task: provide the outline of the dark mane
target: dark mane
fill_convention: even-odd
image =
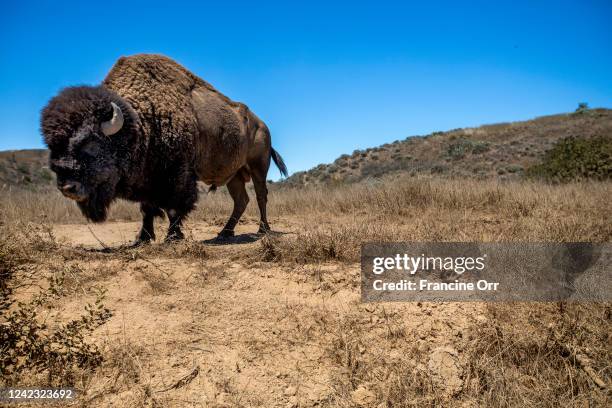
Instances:
[[[124,125],[120,132],[121,136],[131,134],[137,129],[138,120],[134,112],[116,93],[101,86],[75,86],[65,88],[56,96],[50,100],[46,107],[41,112],[41,130],[45,143],[52,149],[63,148],[77,130],[85,124],[91,123],[91,126],[110,119],[113,112],[111,102],[116,103],[124,113]]]

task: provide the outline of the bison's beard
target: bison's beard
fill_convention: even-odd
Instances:
[[[77,202],[78,206],[85,217],[92,222],[99,223],[105,221],[107,217],[109,207],[114,199],[114,195],[112,189],[103,187],[99,187],[94,191],[84,200]]]

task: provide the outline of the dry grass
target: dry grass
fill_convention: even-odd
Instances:
[[[335,377],[333,399],[329,401],[330,406],[353,407],[368,394],[372,402],[364,406],[395,407],[449,406],[474,407],[485,406],[496,407],[534,406],[543,407],[607,406],[611,391],[598,387],[576,359],[576,353],[586,353],[591,368],[608,384],[612,378],[610,336],[610,305],[567,305],[536,303],[489,304],[487,319],[466,332],[454,333],[444,326],[442,335],[453,345],[432,350],[431,345],[413,333],[409,335],[403,330],[402,315],[382,313],[381,324],[373,324],[358,314],[351,314],[335,321],[334,338],[328,350],[339,368]],[[432,374],[432,358],[437,350],[448,351],[452,351],[443,367],[448,370],[441,379]]]
[[[382,241],[443,241],[452,242],[473,241],[477,242],[548,241],[556,242],[577,241],[608,242],[612,236],[612,227],[607,220],[609,209],[608,198],[612,193],[612,185],[608,183],[573,184],[557,186],[528,182],[511,182],[507,183],[428,179],[404,179],[377,184],[281,191],[275,199],[273,212],[302,219],[304,228],[288,236],[272,236],[261,241],[261,259],[306,262],[326,260],[359,261],[360,243]]]
[[[512,182],[434,179],[430,178],[404,178],[391,181],[333,187],[310,187],[302,189],[272,189],[268,213],[272,215],[272,221],[289,219],[304,226],[291,234],[262,240],[261,259],[306,262],[325,260],[358,261],[360,243],[376,241],[473,241],[486,242],[531,241],[581,241],[606,242],[612,238],[612,226],[606,221],[612,189],[611,183],[576,183],[556,186],[533,182]],[[64,223],[85,222],[75,205],[55,191],[40,193],[16,190],[6,195],[0,203],[0,220],[6,223],[16,219],[25,222]],[[197,208],[186,222],[187,231],[191,222],[203,221],[212,225],[222,226],[230,213],[232,202],[225,190],[214,194],[202,195]],[[111,209],[109,221],[139,221],[141,217],[136,204],[120,200]],[[207,256],[202,247],[191,243],[164,252],[174,251],[173,257],[191,255],[201,258]],[[253,198],[243,219],[253,221],[258,219],[257,207]]]
[[[65,264],[67,290],[77,295],[92,285],[117,278],[116,272],[129,267],[137,281],[146,283],[145,295],[155,296],[161,302],[181,291],[182,280],[168,275],[156,263],[187,261],[201,266],[186,280],[202,289],[216,281],[225,282],[229,269],[222,261],[256,264],[259,269],[288,268],[295,275],[302,271],[313,271],[305,280],[316,281],[329,292],[356,290],[353,276],[324,275],[324,266],[332,264],[353,268],[358,259],[362,241],[577,241],[610,242],[612,234],[609,212],[612,183],[585,183],[552,186],[538,183],[407,178],[364,184],[296,189],[271,188],[269,209],[272,225],[289,225],[282,234],[269,235],[255,244],[252,251],[206,246],[192,239],[176,245],[158,245],[108,253],[92,252],[55,242],[49,224],[85,222],[74,205],[54,191],[41,193],[12,191],[0,200],[0,223],[2,227],[1,266],[21,274],[45,271],[52,262]],[[325,356],[320,359],[331,365],[330,394],[319,402],[321,406],[354,407],[360,400],[366,406],[388,407],[407,406],[605,406],[609,401],[610,391],[597,386],[576,355],[586,356],[589,366],[609,386],[612,379],[611,317],[610,304],[495,304],[486,306],[486,317],[462,333],[446,326],[428,311],[435,333],[458,351],[456,359],[459,386],[450,390],[431,374],[432,346],[410,323],[410,316],[379,305],[375,313],[365,312],[361,305],[341,314],[331,308],[319,317],[296,308],[295,317],[286,319],[299,327],[291,344],[317,343]],[[155,350],[147,350],[128,340],[111,340],[102,350],[104,361],[99,368],[73,374],[69,380],[88,395],[83,404],[93,406],[117,394],[117,406],[181,406],[164,393],[157,393],[148,364],[156,359]],[[223,223],[231,210],[231,200],[223,191],[203,196],[187,224],[201,222],[217,226]],[[248,394],[246,385],[220,370],[213,385],[229,406],[261,405],[256,394]],[[135,204],[120,202],[113,207],[110,220],[138,221],[141,217]],[[244,219],[254,221],[259,217],[253,199]],[[24,377],[16,383],[33,384],[38,377]],[[253,342],[265,351],[269,340]]]
[[[307,232],[348,223],[348,232],[358,237],[387,239],[397,234],[399,239],[450,241],[565,241],[580,240],[604,242],[612,238],[612,229],[605,219],[609,209],[609,198],[612,194],[612,183],[577,183],[562,185],[550,185],[533,182],[511,182],[464,180],[450,180],[430,178],[402,178],[374,183],[358,184],[333,187],[310,187],[299,189],[275,187],[271,189],[268,211],[274,219],[289,217],[307,222]],[[18,220],[23,222],[66,223],[81,223],[85,222],[76,205],[55,191],[37,192],[14,190],[5,195],[0,202],[0,222]],[[224,190],[213,194],[202,194],[197,208],[190,216],[190,220],[222,225],[231,212],[232,200]],[[139,221],[141,217],[136,204],[119,200],[112,206],[109,221]],[[245,214],[245,219],[257,219],[258,211],[253,198]]]
[[[588,374],[579,355],[585,356],[584,360],[600,379],[609,385],[612,378],[611,311],[609,304],[519,303],[489,304],[490,321],[475,329],[468,344],[471,355],[470,361],[469,382],[466,386],[467,392],[478,398],[481,404],[491,406],[543,406],[547,407],[570,406],[604,406],[609,402],[610,390],[599,387]]]

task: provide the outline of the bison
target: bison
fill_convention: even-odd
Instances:
[[[281,157],[271,146],[270,132],[265,124],[244,104],[232,101],[209,84],[166,56],[145,54],[119,58],[100,86],[79,86],[66,88],[50,100],[41,115],[41,129],[45,142],[50,150],[50,167],[57,177],[57,185],[62,194],[75,201],[86,218],[94,222],[101,222],[106,219],[109,206],[118,197],[139,203],[144,222],[134,245],[150,242],[154,238],[154,218],[167,213],[169,224],[166,241],[184,238],[181,228],[184,219],[194,207],[198,197],[197,179],[209,185],[214,189],[225,184],[234,202],[232,214],[218,237],[233,237],[235,227],[250,200],[244,184],[252,179],[260,212],[259,234],[271,230],[266,215],[267,193],[266,178],[271,158],[283,175],[287,176],[287,169]]]

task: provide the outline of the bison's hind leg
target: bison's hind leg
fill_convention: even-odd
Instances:
[[[266,181],[268,171],[270,164],[270,157],[269,155],[248,164],[250,168],[260,214],[260,220],[258,233],[266,233],[270,231],[270,227],[267,218],[267,197],[268,191]]]
[[[249,198],[245,188],[245,184],[244,179],[239,171],[227,184],[228,191],[234,202],[233,210],[229,219],[223,229],[219,234],[220,239],[234,236],[234,231],[235,227],[246,208],[249,201]]]

